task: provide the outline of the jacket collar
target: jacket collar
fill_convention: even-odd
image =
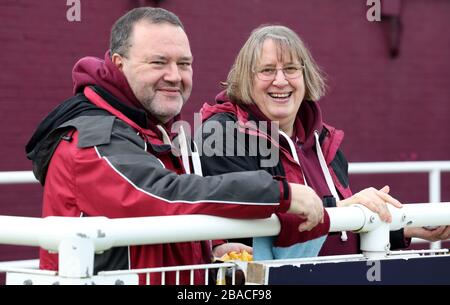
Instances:
[[[148,122],[146,114],[144,110],[133,107],[128,105],[121,102],[114,96],[106,90],[101,87],[96,85],[90,87],[93,91],[103,98],[110,105],[138,124],[141,128],[147,128]]]

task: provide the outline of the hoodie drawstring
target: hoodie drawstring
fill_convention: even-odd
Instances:
[[[171,145],[172,144],[169,136],[165,129],[160,125],[158,125],[156,126],[161,133],[162,134],[163,142],[163,143],[167,145]]]
[[[203,176],[201,164],[200,159],[199,151],[196,143],[194,142],[193,142],[195,150],[196,151],[192,151],[192,159],[194,171],[194,173],[200,176]]]
[[[179,139],[181,154],[183,166],[184,166],[186,174],[191,174],[190,164],[189,159],[189,154],[188,147],[187,143],[186,136],[183,126],[181,124],[180,128]]]
[[[319,134],[317,130],[315,130],[314,133],[316,145],[316,150],[318,159],[328,187],[330,191],[335,199],[337,204],[340,199],[330,173],[323,154],[320,143],[319,138]],[[341,240],[343,241],[347,241],[348,237],[347,236],[346,231],[342,231],[341,234]]]
[[[294,159],[298,164],[301,168],[301,166],[295,146],[293,142],[289,136],[283,132],[284,131],[279,130],[279,133],[285,138],[289,145],[291,152],[292,155]],[[302,174],[304,182],[304,183],[307,187],[308,185],[302,169]]]
[[[186,174],[190,174],[192,173],[189,160],[189,155],[193,156],[192,157],[192,161],[194,174],[201,176],[203,176],[202,171],[201,163],[197,145],[196,145],[194,141],[194,145],[195,151],[192,151],[188,145],[188,142],[185,131],[182,125],[180,125],[179,132],[179,136],[178,136],[181,154],[182,163],[185,170]],[[158,128],[161,132],[163,137],[163,141],[165,144],[172,145],[170,138],[167,133],[165,129],[161,126],[157,125]]]

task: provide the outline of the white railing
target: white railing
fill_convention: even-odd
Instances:
[[[450,172],[450,161],[416,161],[412,162],[378,162],[356,163],[349,163],[349,174],[383,174],[390,173],[388,174],[397,173],[428,173],[429,201],[434,203],[441,202],[441,172]],[[430,249],[439,249],[441,246],[441,241],[430,243]],[[428,243],[428,241],[414,238],[412,243],[424,242]]]
[[[125,270],[109,271],[104,271],[98,272],[99,276],[105,275],[110,276],[118,276],[134,274],[136,275],[145,274],[146,277],[145,284],[150,286],[151,280],[151,276],[160,277],[161,286],[166,284],[166,274],[175,273],[176,278],[175,282],[176,286],[180,284],[180,272],[186,271],[190,272],[189,277],[189,285],[194,285],[195,281],[194,270],[203,270],[205,275],[204,281],[202,284],[209,285],[209,270],[214,269],[221,273],[222,276],[218,276],[214,279],[211,279],[218,285],[223,285],[227,284],[225,279],[227,267],[230,271],[231,275],[230,284],[235,286],[236,282],[236,271],[239,266],[234,262],[226,262],[224,263],[214,263],[198,265],[189,265],[166,267]]]
[[[267,219],[247,220],[233,219],[203,215],[179,215],[169,216],[111,219],[100,217],[81,218],[77,217],[58,217],[36,218],[8,216],[0,216],[0,244],[36,246],[59,253],[59,265],[58,276],[63,280],[73,281],[78,280],[86,281],[93,277],[94,253],[122,246],[183,242],[187,241],[235,238],[254,236],[271,236],[279,234],[280,226],[278,219],[275,215]],[[344,208],[326,208],[330,218],[330,232],[353,231],[361,233],[361,250],[366,257],[376,259],[386,257],[389,251],[389,230],[397,230],[405,226],[412,227],[450,225],[450,203],[409,204],[400,209],[388,206],[393,217],[390,224],[381,221],[377,215],[360,204]]]
[[[429,197],[428,202],[441,202],[441,172],[450,172],[450,161],[415,161],[413,162],[377,162],[349,163],[349,174],[372,174],[395,173],[428,173]],[[5,171],[0,173],[0,184],[15,184],[38,183],[33,174],[32,171]],[[430,243],[430,249],[439,249],[441,245],[440,241]],[[428,241],[414,238],[412,243],[424,242],[428,242]]]
[[[94,251],[98,252],[107,250],[113,247],[150,244],[173,243],[197,240],[232,239],[253,236],[271,236],[278,235],[280,231],[280,224],[278,219],[274,214],[271,218],[247,220],[204,215],[174,215],[108,219],[104,217],[58,217],[54,216],[43,218],[8,216],[0,216],[0,244],[6,244],[28,246],[38,246],[51,251],[60,251],[62,241],[76,238],[90,240]],[[388,207],[392,215],[392,223],[382,222],[377,214],[361,205],[343,208],[326,208],[330,218],[330,232],[351,231],[362,233],[371,232],[383,225],[389,230],[397,230],[404,227],[414,227],[450,225],[450,202],[444,203],[432,203],[408,204],[399,209],[389,205]],[[385,251],[384,247],[380,250]]]
[[[429,177],[429,202],[441,202],[441,172],[450,172],[450,161],[419,161],[415,162],[378,162],[356,163],[349,163],[349,174],[371,174],[394,173],[428,173]],[[38,183],[33,174],[32,171],[5,171],[0,173],[0,184],[15,184]],[[441,244],[438,240],[438,242],[430,243],[430,249],[436,249],[440,248]],[[420,242],[428,242],[420,239],[413,239],[413,243]]]
[[[38,183],[38,181],[34,176],[33,172],[31,171],[2,171],[4,172],[0,172],[0,184],[21,184]]]
[[[0,270],[4,269],[5,268],[14,268],[33,269],[37,269],[39,266],[39,260],[37,259],[33,259],[31,260],[18,260],[10,262],[0,262]]]
[[[435,203],[441,201],[441,172],[450,172],[450,161],[426,161],[424,162],[383,162],[361,163],[349,163],[349,174],[370,174],[393,173],[428,173],[429,177],[429,201]],[[9,171],[7,172],[0,172],[0,184],[38,183],[31,171]],[[266,230],[268,226],[273,230],[277,231],[277,220],[269,219],[270,225],[263,222]],[[250,227],[246,227],[247,232],[254,232],[255,228],[253,223]],[[440,242],[433,243],[431,248],[435,249],[440,247]],[[3,242],[7,242],[12,244],[16,244],[17,240],[9,240],[3,239]],[[9,228],[2,223],[1,229],[3,238],[5,237],[3,228]],[[234,237],[233,232],[226,232],[231,234],[223,237],[230,238]],[[22,263],[29,264],[36,265],[36,260]],[[13,227],[19,231],[26,229],[19,226]],[[263,235],[251,234],[255,236],[271,235],[266,231]],[[12,266],[10,262],[4,262],[0,266],[7,265]],[[179,229],[174,235],[179,235]],[[29,240],[22,244],[29,244]],[[215,222],[210,228],[217,225]],[[190,222],[191,225],[197,222]],[[132,226],[127,227],[128,231]],[[164,235],[167,241],[168,236]],[[134,233],[139,235],[139,231]],[[204,229],[204,232],[209,231]]]

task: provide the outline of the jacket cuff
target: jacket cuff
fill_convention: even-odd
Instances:
[[[277,213],[283,213],[287,212],[290,206],[291,202],[291,190],[290,186],[285,177],[278,176],[274,176],[273,178],[281,183],[279,183],[280,194],[280,198],[279,202],[280,204],[277,210]]]
[[[393,250],[397,249],[401,249],[409,247],[411,242],[411,238],[405,238],[404,234],[404,230],[402,227],[402,229],[395,231],[390,231],[390,249]]]
[[[298,230],[298,226],[305,221],[296,215],[284,213],[280,214],[277,214],[281,225],[281,229],[279,234],[274,243],[274,247],[288,247],[295,244],[304,242],[315,239],[328,234],[330,226],[330,219],[328,214],[326,210],[324,210],[324,222],[319,224],[309,231],[299,232]]]
[[[212,240],[211,243],[211,245],[213,249],[217,246],[227,243],[227,240]]]
[[[323,205],[325,208],[336,207],[336,198],[335,200],[334,196],[324,196],[322,199]]]

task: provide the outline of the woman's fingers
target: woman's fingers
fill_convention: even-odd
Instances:
[[[393,197],[389,195],[390,187],[387,185],[379,190],[373,187],[367,188],[357,193],[351,197],[344,200],[340,202],[338,206],[348,206],[352,204],[362,204],[375,213],[377,213],[382,221],[387,222],[392,222],[392,216],[387,205],[390,204],[397,208],[402,208],[403,204]]]
[[[377,213],[382,221],[387,222],[391,222],[391,215],[388,209],[387,208],[386,204],[382,203],[383,204],[378,204],[372,201],[368,201],[365,203],[362,204],[367,207],[367,208],[375,213]]]
[[[370,189],[366,189],[359,193],[359,200],[361,204],[362,204],[375,213],[377,213],[382,221],[387,222],[391,222],[392,217],[383,198],[381,198],[378,194],[379,191],[373,188],[368,188]]]
[[[377,196],[378,196],[386,202],[398,208],[402,208],[403,206],[398,200],[388,194],[390,190],[389,186],[387,185],[380,189],[381,190],[376,191]]]
[[[379,190],[385,193],[389,193],[390,192],[390,188],[389,185],[385,185],[384,187]]]

